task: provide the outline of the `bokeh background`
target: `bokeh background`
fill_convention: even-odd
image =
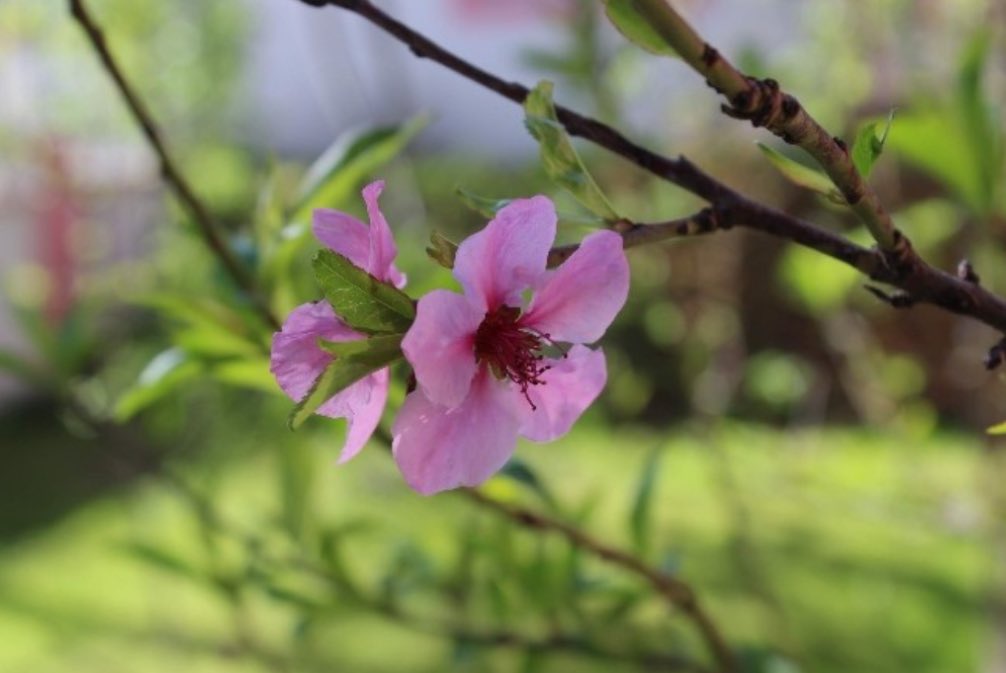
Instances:
[[[230,283],[159,179],[158,165],[62,1],[3,0],[0,9],[0,667],[5,673],[210,671],[522,671],[665,670],[649,654],[707,658],[690,625],[637,581],[549,536],[528,532],[453,495],[423,498],[406,489],[380,441],[347,466],[333,466],[343,423],[319,420],[292,434],[284,423],[290,407],[267,373],[269,329]],[[986,428],[1006,418],[1002,381],[981,362],[996,333],[924,306],[897,312],[869,295],[857,274],[818,254],[746,231],[733,232],[630,251],[633,285],[629,303],[603,341],[611,374],[606,392],[569,436],[552,445],[520,444],[515,461],[486,490],[577,524],[693,585],[749,671],[1006,671],[1006,460]],[[389,182],[382,204],[396,234],[413,296],[451,280],[422,253],[434,228],[459,241],[486,221],[457,190],[492,199],[548,193],[560,204],[560,239],[574,241],[588,230],[577,204],[548,182],[518,108],[423,60],[354,17],[288,0],[92,0],[112,48],[154,113],[184,170],[280,313],[314,297],[308,213],[320,205],[361,213],[360,186],[378,176]],[[931,263],[950,269],[967,256],[989,288],[1006,289],[1005,2],[887,0],[869,3],[695,0],[680,6],[706,37],[751,74],[776,76],[830,129],[850,140],[864,124],[895,114],[887,145],[871,179],[897,222]],[[556,97],[669,154],[680,153],[750,195],[865,243],[869,238],[841,208],[787,180],[755,145],[756,139],[788,155],[772,138],[722,116],[712,92],[679,62],[649,55],[625,43],[592,1],[400,0],[379,5],[469,59],[509,79],[556,81]],[[667,219],[694,211],[695,199],[598,150],[582,145],[583,158],[620,211],[641,222]],[[557,634],[575,636],[577,647],[529,646],[475,635],[505,632],[540,641]],[[402,371],[391,403],[405,394]]]

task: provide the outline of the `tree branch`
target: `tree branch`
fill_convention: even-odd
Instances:
[[[867,227],[883,251],[896,253],[899,245],[907,244],[904,238],[898,236],[891,218],[882,206],[878,196],[858,171],[844,142],[828,133],[802,106],[795,97],[782,91],[774,79],[760,80],[741,73],[716,49],[701,38],[667,0],[637,0],[636,6],[669,46],[675,50],[687,64],[706,79],[707,83],[730,101],[721,109],[730,116],[751,121],[755,127],[763,126],[788,143],[798,145],[812,156],[830,177],[857,216]]]
[[[108,47],[104,32],[92,17],[83,0],[68,0],[70,12],[82,28],[94,50],[122,96],[130,111],[159,160],[161,174],[195,224],[205,242],[237,286],[248,295],[261,317],[271,326],[278,329],[279,323],[264,300],[260,295],[252,276],[230,251],[209,211],[197,196],[172,159],[151,114],[126,77]]]
[[[646,580],[666,601],[686,615],[696,626],[716,662],[719,670],[726,673],[737,670],[737,663],[733,654],[719,630],[700,604],[694,591],[687,583],[648,566],[641,559],[595,539],[579,529],[564,522],[544,516],[531,510],[500,502],[475,489],[464,489],[458,492],[476,503],[504,515],[525,528],[555,532],[564,537],[569,543],[586,551],[599,558],[631,572]]]
[[[746,227],[808,247],[854,267],[874,280],[897,287],[913,297],[917,303],[928,303],[957,314],[969,316],[1006,334],[1006,301],[978,285],[931,267],[916,254],[906,238],[892,228],[896,240],[892,249],[883,253],[859,246],[838,235],[749,199],[705,173],[685,157],[669,158],[637,145],[612,127],[562,106],[556,105],[557,118],[571,135],[582,137],[621,156],[657,176],[681,187],[713,204],[724,227]],[[356,13],[402,42],[419,58],[427,58],[521,105],[530,90],[525,86],[504,80],[464,60],[388,15],[367,0],[299,0],[305,4],[316,7],[331,5]],[[726,74],[716,80],[727,91],[733,91],[733,76]],[[872,191],[857,200],[858,208],[867,208],[875,197]],[[725,61],[711,70],[726,72]]]

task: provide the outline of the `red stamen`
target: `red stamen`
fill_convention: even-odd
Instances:
[[[494,311],[487,313],[475,335],[475,355],[477,361],[486,363],[498,378],[508,378],[516,383],[533,410],[537,409],[527,391],[531,385],[545,385],[542,375],[552,367],[542,364],[545,356],[540,353],[545,344],[552,344],[549,335],[519,324],[520,309],[502,305]]]

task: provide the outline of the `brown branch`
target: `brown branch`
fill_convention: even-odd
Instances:
[[[854,212],[867,227],[883,251],[895,252],[902,239],[896,236],[894,224],[881,204],[878,196],[857,169],[844,142],[828,133],[803,107],[795,97],[782,91],[775,80],[753,78],[739,71],[716,49],[702,39],[671,5],[667,0],[637,0],[636,7],[670,46],[717,91],[730,102],[721,109],[730,116],[748,120],[756,127],[763,126],[786,142],[797,145],[809,153],[830,177]]]
[[[636,223],[625,220],[617,221],[612,228],[622,236],[624,249],[630,248],[675,238],[702,235],[729,228],[729,223],[722,222],[714,208],[706,208],[688,217],[657,223]],[[579,243],[554,247],[549,252],[546,264],[550,267],[557,266],[566,260],[579,248]]]
[[[974,318],[1006,334],[1006,301],[978,285],[931,267],[916,254],[906,238],[894,229],[895,244],[886,254],[859,246],[840,236],[751,200],[705,173],[684,157],[668,158],[634,143],[612,127],[561,106],[556,105],[557,117],[571,135],[582,137],[621,156],[657,176],[681,187],[714,205],[724,229],[730,226],[752,229],[808,247],[852,266],[873,279],[896,287],[913,297],[916,303],[928,303],[954,313]],[[314,7],[332,5],[356,13],[404,43],[417,57],[429,59],[521,105],[530,90],[525,86],[504,80],[462,59],[383,12],[367,0],[299,0]],[[870,204],[873,197],[865,197],[860,200]]]
[[[92,17],[83,0],[68,0],[70,11],[85,33],[91,45],[120,93],[159,161],[162,176],[192,219],[205,242],[237,286],[250,297],[257,311],[270,326],[279,329],[279,323],[264,300],[259,294],[252,276],[230,251],[209,211],[196,195],[194,191],[173,161],[151,114],[126,77],[109,49],[104,32]]]
[[[497,512],[529,529],[555,532],[577,547],[643,578],[669,603],[689,618],[696,626],[715,660],[720,671],[729,672],[737,670],[737,663],[732,652],[713,621],[701,606],[693,589],[685,582],[652,568],[636,557],[593,538],[579,529],[564,522],[547,517],[531,510],[498,501],[475,489],[464,489],[458,492],[482,506]]]

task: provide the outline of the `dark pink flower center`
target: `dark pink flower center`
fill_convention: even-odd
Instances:
[[[486,314],[475,335],[475,355],[477,361],[487,364],[498,379],[508,378],[517,384],[533,410],[537,409],[527,392],[531,385],[545,385],[542,375],[552,367],[542,364],[545,356],[540,352],[545,344],[550,343],[549,335],[519,324],[520,309],[504,305]]]

